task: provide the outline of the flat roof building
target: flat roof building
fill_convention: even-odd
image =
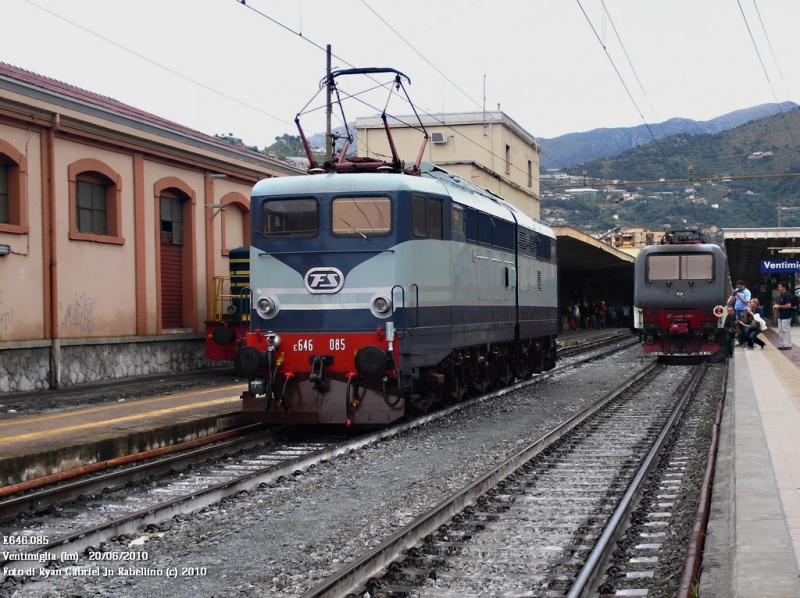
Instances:
[[[539,155],[542,149],[534,137],[501,111],[484,112],[422,114],[420,119],[430,137],[422,158],[495,193],[533,218],[540,218]],[[387,121],[400,157],[409,164],[416,160],[423,140],[416,115],[393,117],[389,116]],[[382,119],[376,116],[357,119],[358,156],[383,157],[391,154]]]

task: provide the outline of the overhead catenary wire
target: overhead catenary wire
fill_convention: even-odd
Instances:
[[[671,164],[665,154],[652,130],[646,120],[617,66],[610,54],[606,45],[599,35],[594,25],[585,10],[580,0],[576,0],[580,9],[598,41],[601,45],[616,74],[629,98],[633,104],[649,133],[660,152],[665,162],[676,177]]]
[[[771,42],[770,37],[767,31],[757,4],[756,0],[753,0],[753,4],[766,40],[778,73],[786,91],[788,92],[788,88]]]
[[[247,4],[245,0],[234,0],[238,3],[248,8],[257,14],[302,39],[321,51],[326,52],[328,51],[320,44],[303,35],[300,31],[297,31],[285,25],[276,19],[257,9]],[[412,107],[435,121],[437,125],[443,126],[447,128],[462,139],[486,151],[494,158],[505,161],[505,157],[499,155],[466,136],[429,112],[411,102]],[[393,28],[367,5],[367,7],[391,29],[399,37],[403,39],[397,31]],[[352,68],[356,68],[353,64],[337,55],[331,54],[338,60]],[[456,85],[420,54],[423,59],[446,79],[455,86]],[[518,172],[527,176],[527,172],[518,166],[512,163],[511,168]],[[549,186],[537,176],[533,174],[533,179],[541,185]],[[381,110],[362,100],[359,100],[367,106],[375,110],[380,114]],[[391,116],[396,120],[402,124],[406,124],[395,116]],[[369,78],[380,85],[383,85],[372,77]],[[456,86],[460,91],[469,97],[468,94]],[[480,106],[473,98],[469,99]],[[356,136],[360,144],[362,140]],[[414,49],[415,52],[420,53]]]
[[[798,147],[793,134],[787,122],[770,77],[763,60],[746,15],[741,4],[741,0],[736,0],[738,5],[748,33],[762,69],[767,80],[768,85],[777,105],[796,152],[800,155],[800,150]],[[763,28],[763,21],[761,21],[762,26]],[[764,30],[766,35],[766,30]],[[760,20],[760,12],[759,17]]]
[[[638,84],[640,89],[652,111],[656,119],[659,120],[655,110],[628,53],[605,3],[605,0],[601,0],[601,4],[619,44],[631,70]],[[663,134],[666,138],[667,134],[663,126],[663,122],[659,122]]]
[[[25,0],[30,4],[35,7],[54,16],[59,19],[116,47],[184,80],[210,92],[282,123],[291,125],[292,123],[233,97],[193,79],[142,54],[130,49],[71,20],[61,15],[30,0]]]

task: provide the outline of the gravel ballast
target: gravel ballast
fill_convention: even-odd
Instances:
[[[381,543],[386,537],[490,468],[617,386],[619,382],[643,366],[641,349],[637,346],[500,397],[340,457],[250,493],[244,493],[188,516],[178,517],[134,537],[121,537],[101,548],[110,552],[147,551],[147,560],[91,562],[82,554],[75,566],[83,568],[99,567],[100,575],[73,569],[73,576],[62,564],[61,575],[48,578],[36,574],[21,585],[10,579],[0,586],[0,597],[133,596],[168,598],[198,597],[287,597],[300,595],[324,577]]]

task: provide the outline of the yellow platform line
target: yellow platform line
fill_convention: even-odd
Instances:
[[[800,370],[777,350],[773,351],[767,351],[765,356],[769,361],[776,374],[783,384],[784,388],[791,399],[796,409],[800,412]]]
[[[78,430],[101,427],[139,419],[143,419],[155,416],[193,409],[236,401],[238,403],[239,397],[227,397],[199,403],[195,403],[153,411],[149,411],[141,413],[117,418],[110,420],[91,422],[87,422],[54,430],[50,429],[14,436],[0,438],[0,443],[27,440],[52,435],[57,432],[60,433]]]
[[[80,415],[96,413],[112,409],[118,409],[122,403],[117,402],[94,407],[83,408],[63,411],[51,414],[26,416],[0,421],[0,428],[11,426],[21,422],[33,420],[40,421],[47,421]],[[205,390],[197,390],[185,391],[180,393],[149,398],[126,401],[127,404],[144,405],[167,401],[186,396],[198,396],[215,392],[227,391],[234,388],[239,389],[243,388],[241,384],[235,384],[233,385],[223,386]]]

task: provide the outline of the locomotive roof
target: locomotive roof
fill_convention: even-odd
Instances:
[[[457,203],[480,210],[505,220],[512,220],[511,212],[519,224],[524,227],[555,239],[553,231],[545,224],[532,218],[500,197],[483,188],[431,164],[422,164],[422,176],[394,173],[328,173],[305,176],[282,177],[265,179],[257,183],[252,190],[252,197],[295,195],[323,193],[350,193],[408,191],[450,196]]]
[[[641,249],[637,255],[637,260],[641,257],[642,259],[651,254],[674,254],[706,253],[723,254],[725,253],[720,246],[713,244],[706,244],[691,243],[689,244],[663,244],[649,245]]]

